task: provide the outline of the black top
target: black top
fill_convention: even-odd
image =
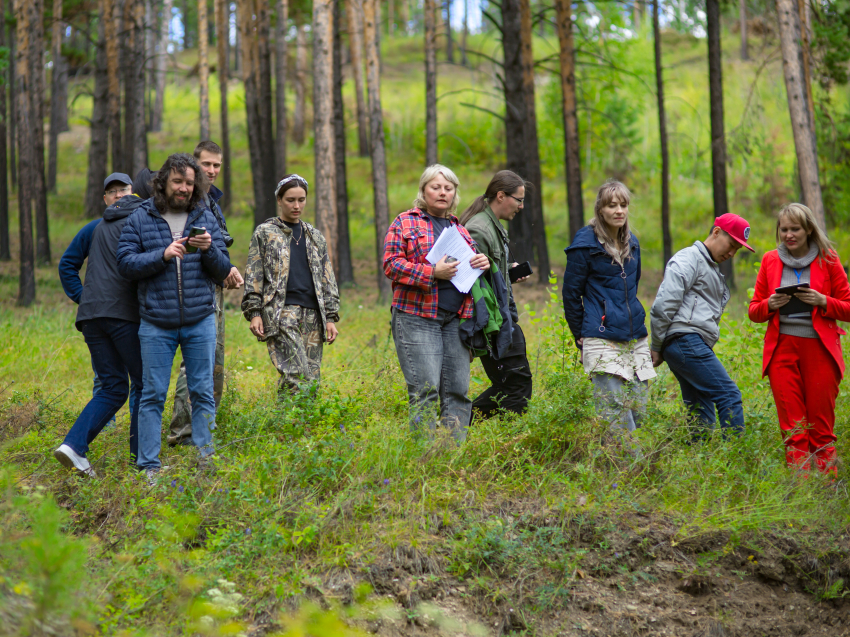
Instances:
[[[308,260],[304,228],[299,222],[291,223],[283,221],[293,231],[290,243],[290,255],[289,272],[286,289],[285,305],[296,305],[311,309],[320,310],[311,271]]]
[[[439,279],[438,282],[438,308],[446,311],[455,313],[460,310],[467,296],[459,291],[450,280]],[[434,237],[435,243],[443,231],[452,225],[451,220],[447,218],[437,217],[428,214],[428,217],[434,225]]]

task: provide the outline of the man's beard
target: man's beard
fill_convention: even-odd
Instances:
[[[178,196],[175,192],[175,194],[167,198],[167,204],[169,209],[183,211],[188,209],[191,198],[191,196],[187,197],[184,199],[178,199]]]

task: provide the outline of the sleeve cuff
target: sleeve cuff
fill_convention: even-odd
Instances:
[[[260,310],[254,310],[250,312],[249,316],[249,320],[253,320],[254,318],[261,317],[262,315],[262,311]]]

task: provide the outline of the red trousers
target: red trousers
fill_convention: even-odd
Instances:
[[[785,437],[786,459],[789,466],[798,466],[808,469],[810,457],[815,457],[819,471],[835,475],[835,452],[834,441],[835,403],[841,379],[840,372],[833,358],[819,338],[813,339],[780,334],[778,343],[770,362],[767,371],[778,414],[779,423]]]

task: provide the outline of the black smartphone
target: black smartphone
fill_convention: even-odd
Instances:
[[[530,276],[533,272],[529,262],[528,261],[517,265],[509,269],[508,273],[511,284],[515,283],[518,279]]]
[[[809,283],[800,283],[802,284],[797,284],[781,287],[776,288],[776,293],[781,294],[791,295],[802,290],[811,288]]]
[[[195,227],[193,226],[190,230],[188,237],[191,238],[197,236],[202,235],[207,232],[205,227]],[[194,246],[189,245],[187,241],[186,248],[187,253],[193,253],[197,252],[198,248]]]

